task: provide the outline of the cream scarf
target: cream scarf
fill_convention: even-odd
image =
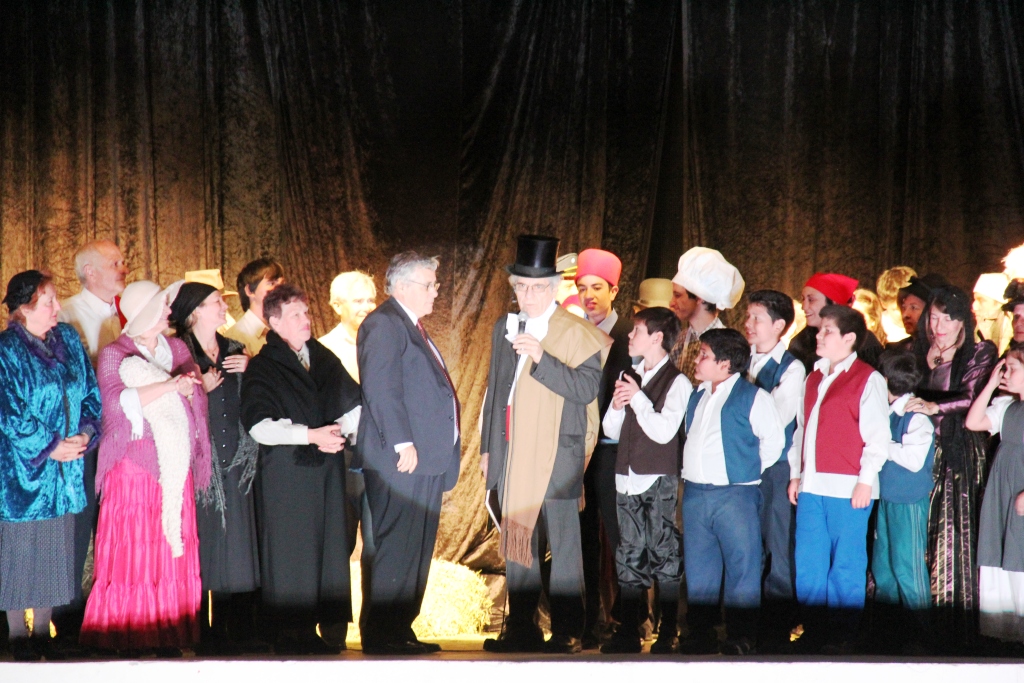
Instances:
[[[531,376],[532,359],[527,358],[516,385],[513,402],[511,434],[502,502],[503,512],[501,550],[506,559],[528,567],[532,566],[531,540],[550,480],[558,448],[564,398],[545,387]],[[600,351],[603,366],[612,342],[610,337],[592,325],[557,307],[550,318],[548,332],[541,344],[544,352],[574,369]],[[588,460],[596,444],[599,425],[599,410],[596,397],[587,407],[587,426],[585,438],[585,452]]]
[[[177,558],[183,556],[182,523],[182,509],[184,501],[184,489],[190,467],[191,451],[189,417],[177,391],[163,395],[142,407],[143,416],[150,426],[154,439],[160,475],[159,479],[162,495],[161,521],[165,538],[170,546],[172,557]],[[131,356],[124,359],[119,367],[119,375],[127,388],[137,388],[169,380],[171,376],[160,368],[140,357]]]

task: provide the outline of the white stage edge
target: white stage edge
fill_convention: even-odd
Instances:
[[[461,653],[438,659],[430,657],[386,660],[347,656],[327,659],[265,660],[244,659],[219,661],[198,659],[46,663],[0,663],[0,681],[43,683],[111,683],[123,681],[146,683],[205,681],[212,683],[312,682],[421,683],[429,682],[484,681],[491,683],[538,683],[545,681],[594,683],[608,681],[646,683],[688,681],[698,683],[878,683],[1024,683],[1024,661],[996,660],[988,661],[896,662],[865,658],[840,661],[763,659],[757,661],[713,659],[652,660],[647,657],[614,660],[585,657],[510,660],[470,658]]]

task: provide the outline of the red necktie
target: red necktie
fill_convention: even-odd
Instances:
[[[461,406],[452,381],[448,372],[440,359],[439,355],[434,351],[434,347],[430,341],[426,332],[420,321],[417,321],[417,327],[420,333],[428,347],[430,354],[435,360],[442,372],[448,384],[455,402],[455,415],[456,429],[460,431],[460,418]]]

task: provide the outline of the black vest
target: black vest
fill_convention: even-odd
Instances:
[[[627,475],[630,468],[635,474],[652,475],[673,475],[678,476],[681,468],[681,444],[680,429],[667,444],[660,444],[649,438],[642,429],[632,408],[628,404],[625,408],[625,417],[620,434],[616,462],[616,474]],[[674,380],[682,373],[670,362],[666,362],[642,390],[653,403],[655,411],[661,411]]]

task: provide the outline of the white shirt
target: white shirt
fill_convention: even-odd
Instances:
[[[617,312],[613,309],[610,312],[601,323],[595,325],[597,328],[609,335],[611,335],[612,330],[617,322],[618,318]],[[585,318],[589,321],[589,317]]]
[[[309,445],[308,426],[300,424],[294,424],[289,418],[281,419],[265,418],[250,429],[250,436],[259,443],[265,445]],[[339,425],[341,434],[346,437],[350,445],[355,445],[356,441],[358,424],[361,413],[361,406],[357,406],[334,421]],[[308,345],[303,344],[302,348],[296,352],[300,362],[308,371],[309,359]]]
[[[394,297],[394,300],[409,317],[415,326],[419,325],[418,317],[398,299]],[[439,351],[430,339],[428,345],[438,361],[444,367],[446,367]],[[413,444],[412,442],[404,442],[393,446],[396,453]],[[459,435],[459,429],[458,425],[453,425],[453,433],[454,431],[453,444],[458,442]],[[453,411],[454,416],[458,409],[453,392],[452,407]],[[454,387],[452,389],[454,393]]]
[[[256,356],[266,343],[266,335],[268,328],[258,316],[250,310],[246,311],[240,320],[223,335],[240,342],[245,345],[246,350],[250,356]]]
[[[120,320],[114,302],[107,303],[87,289],[84,290],[62,302],[62,308],[58,315],[58,320],[73,326],[79,334],[88,352],[92,365],[96,366],[98,353],[105,346],[117,339],[121,332]]]
[[[992,435],[1000,433],[1002,429],[1002,425],[1005,414],[1007,410],[1017,399],[1013,396],[998,396],[993,399],[985,412],[991,423],[989,430]]]
[[[678,432],[684,418],[686,408],[692,389],[690,382],[683,374],[676,377],[667,394],[661,412],[655,411],[652,401],[642,390],[636,393],[630,401],[630,408],[634,411],[639,425],[647,437],[659,444],[668,443]],[[634,473],[630,467],[627,475],[616,474],[615,479],[617,492],[627,495],[637,495],[649,489],[661,475],[642,475]],[[625,407],[617,409],[610,405],[602,421],[605,434],[611,439],[619,440],[625,416]],[[670,359],[667,355],[649,371],[645,371],[643,359],[633,369],[641,376],[641,390],[653,378]]]
[[[803,404],[806,373],[802,363],[798,360],[794,360],[784,372],[778,385],[770,392],[784,428],[794,421]],[[757,353],[756,348],[751,346],[751,361],[748,376],[750,382],[754,384],[757,376],[771,358],[777,363],[781,363],[783,355],[786,351],[786,345],[780,340],[772,350],[764,354]],[[795,439],[791,448],[797,448]],[[788,458],[788,453],[779,456]]]
[[[119,402],[126,417],[130,422],[133,440],[142,438],[144,429],[144,416],[141,402],[137,388],[125,388],[119,396]],[[143,345],[136,342],[135,345],[145,359],[165,372],[170,373],[173,366],[173,355],[167,340],[162,334],[157,336],[157,343],[155,349],[152,353]]]
[[[525,322],[525,334],[529,334],[539,341],[543,341],[546,336],[550,319],[558,305],[556,301],[552,301],[548,308],[536,318],[527,318]],[[509,313],[507,317],[506,324],[506,339],[512,343],[518,334],[519,324],[518,315]],[[519,377],[528,357],[525,353],[518,356],[516,371],[508,399],[508,405],[512,404]]]
[[[359,380],[356,340],[351,338],[343,325],[339,324],[332,330],[317,340],[337,356],[348,373],[358,384]]]
[[[859,475],[849,475],[817,472],[815,466],[815,452],[819,409],[830,386],[841,373],[848,371],[858,356],[855,352],[836,365],[835,373],[827,374],[831,363],[826,359],[818,359],[813,369],[821,370],[824,376],[820,383],[816,402],[805,425],[803,409],[798,411],[798,424],[794,439],[794,446],[801,445],[803,452],[803,471],[801,476],[801,448],[795,447],[790,451],[789,459],[792,479],[801,478],[800,490],[822,496],[842,498],[852,498],[854,486],[859,483],[870,484],[872,488],[872,497],[877,499],[879,490],[878,474],[888,457],[891,432],[889,421],[888,393],[885,379],[876,371],[872,372],[860,398],[859,431],[864,444]]]
[[[934,436],[934,427],[929,417],[923,414],[915,413],[908,424],[907,430],[900,443],[890,440],[887,459],[912,472],[919,472],[924,464],[931,449]],[[904,416],[907,402],[914,396],[911,392],[898,398],[890,404],[889,412]]]
[[[722,382],[712,391],[712,382],[703,382],[697,390],[704,391],[696,407],[692,423],[688,427],[683,455],[682,478],[693,483],[725,486],[730,484],[726,466],[721,424],[721,412],[736,383],[742,380],[738,372]],[[753,434],[759,439],[759,452],[762,472],[777,461],[784,447],[785,439],[783,427],[773,400],[767,392],[758,388],[749,417]],[[756,484],[760,482],[759,478],[748,482],[732,482],[736,484]]]

